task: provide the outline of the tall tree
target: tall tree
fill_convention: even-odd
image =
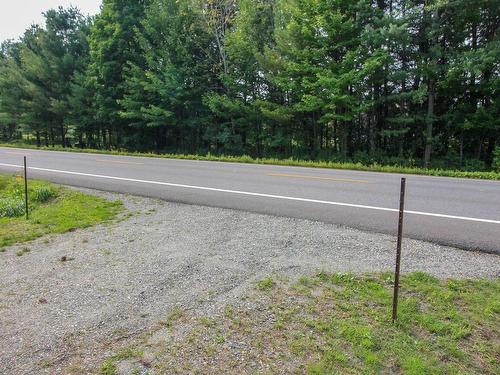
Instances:
[[[88,20],[75,8],[60,8],[50,10],[45,13],[45,28],[35,26],[27,30],[17,48],[16,57],[7,62],[6,69],[7,78],[14,79],[17,83],[10,86],[10,96],[18,101],[18,107],[22,112],[17,116],[24,126],[24,130],[33,131],[39,145],[43,133],[46,144],[50,143],[54,144],[58,139],[62,146],[66,146],[66,142],[68,107],[68,101],[71,90],[70,84],[76,71],[82,68],[81,61],[88,52],[87,41]]]
[[[101,11],[94,21],[89,38],[90,54],[89,79],[94,85],[96,109],[96,120],[101,124],[103,144],[109,147],[120,145],[125,134],[125,123],[120,115],[121,108],[119,102],[124,97],[125,87],[125,68],[129,62],[140,64],[143,59],[139,52],[139,47],[135,35],[137,29],[141,27],[141,23],[148,0],[104,0]],[[116,137],[112,137],[114,133]]]
[[[127,69],[126,94],[120,102],[122,108],[121,117],[126,120],[136,129],[136,133],[143,141],[140,147],[153,147],[158,150],[201,152],[202,140],[205,134],[209,113],[203,102],[203,95],[214,87],[218,86],[217,72],[214,66],[219,59],[212,45],[211,35],[207,33],[203,23],[202,9],[196,1],[179,2],[174,0],[153,1],[147,10],[142,26],[142,30],[137,36],[144,61],[140,64],[129,62]]]

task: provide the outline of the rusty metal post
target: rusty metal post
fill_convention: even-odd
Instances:
[[[28,189],[27,170],[27,163],[26,156],[24,156],[24,173],[25,191],[25,204],[26,216],[26,220],[30,219],[29,218],[29,214],[28,197]]]
[[[402,240],[403,234],[404,212],[405,201],[406,183],[406,178],[402,178],[401,181],[400,204],[399,215],[398,229],[397,250],[395,271],[394,290],[393,305],[392,320],[393,324],[397,319],[397,314],[399,291],[400,270],[401,256]]]

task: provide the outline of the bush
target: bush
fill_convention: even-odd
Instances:
[[[33,198],[36,202],[43,203],[44,203],[55,197],[56,197],[57,193],[54,189],[48,186],[40,186],[35,189],[33,193]]]
[[[2,198],[0,201],[0,218],[6,217],[10,217],[10,218],[22,216],[25,212],[25,205],[22,199],[15,198]]]
[[[492,165],[492,169],[497,172],[500,172],[500,147],[496,147],[494,154]]]

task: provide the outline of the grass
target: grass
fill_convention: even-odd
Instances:
[[[224,308],[224,313],[206,323],[208,318],[183,317],[176,334],[176,326],[168,326],[170,340],[161,344],[145,341],[142,345],[149,358],[155,358],[150,365],[162,373],[237,373],[244,374],[263,373],[354,374],[500,374],[500,280],[439,280],[420,271],[403,277],[398,322],[391,323],[392,279],[390,274],[362,275],[320,273],[311,277],[302,278],[296,283],[275,282],[263,289],[257,287],[250,298],[251,302]]]
[[[261,291],[264,291],[272,289],[274,282],[272,278],[271,277],[267,277],[263,279],[258,281],[256,285],[257,289]]]
[[[51,147],[37,147],[31,144],[17,143],[11,144],[0,144],[0,147],[14,147],[55,151],[78,152],[130,156],[152,157],[161,158],[227,162],[255,164],[265,164],[287,166],[293,166],[350,170],[410,174],[449,177],[477,179],[500,180],[500,173],[492,171],[466,171],[442,169],[429,169],[418,167],[408,167],[397,165],[366,164],[347,162],[325,161],[303,160],[290,158],[286,159],[270,158],[253,158],[247,155],[237,156],[214,155],[168,154],[145,153],[111,150],[83,149],[65,148],[59,146]]]
[[[164,320],[159,323],[169,328],[173,326],[175,322],[182,318],[184,315],[184,311],[178,307],[174,307]]]
[[[25,219],[24,200],[24,180],[20,177],[0,175],[0,251],[7,246],[32,240],[48,234],[66,232],[80,228],[86,228],[112,219],[122,208],[121,201],[111,202],[104,199],[40,181],[29,181],[29,220]],[[22,256],[27,252],[19,251],[17,255]],[[23,210],[17,209],[20,203]]]
[[[107,360],[107,361],[103,363],[100,369],[100,374],[103,375],[115,375],[117,371],[117,369],[113,362],[111,360]]]

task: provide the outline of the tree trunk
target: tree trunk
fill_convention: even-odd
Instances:
[[[341,125],[341,152],[344,159],[347,159],[348,151],[348,134],[347,123],[343,122]]]
[[[430,79],[429,83],[428,92],[428,103],[426,123],[426,140],[424,158],[424,164],[425,168],[430,168],[430,163],[432,150],[433,136],[434,109],[435,99],[435,84],[434,79]]]
[[[63,148],[66,147],[66,143],[65,134],[64,125],[62,122],[60,125],[61,144]]]
[[[488,142],[488,146],[486,154],[486,163],[488,168],[492,168],[491,167],[493,163],[494,153],[496,146],[496,141],[495,137],[489,137]]]
[[[376,131],[375,127],[376,123],[377,122],[373,121],[371,113],[367,116],[368,120],[367,119],[368,123],[369,143],[369,153],[370,155],[374,155],[376,151]]]
[[[459,154],[460,156],[460,167],[464,166],[463,165],[463,157],[464,139],[464,132],[462,129],[460,136]]]
[[[54,147],[55,147],[54,135],[54,131],[53,127],[50,127],[50,138],[51,146]]]

